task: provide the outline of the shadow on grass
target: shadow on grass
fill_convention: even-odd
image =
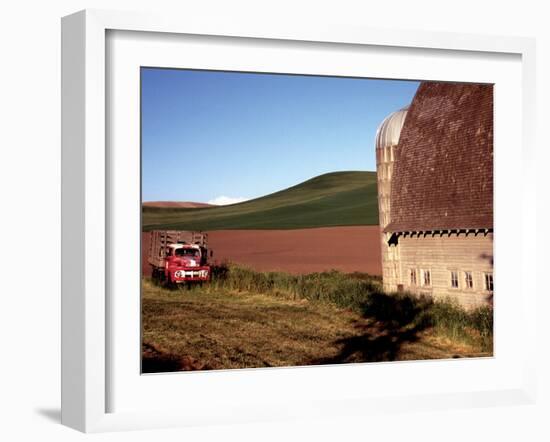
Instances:
[[[418,341],[420,333],[432,325],[428,315],[424,314],[432,303],[430,298],[413,298],[409,296],[396,294],[388,295],[381,293],[372,293],[367,302],[361,305],[362,316],[370,321],[366,324],[356,326],[362,329],[361,334],[340,339],[335,342],[341,349],[337,355],[310,362],[314,364],[332,364],[356,362],[369,362],[392,361],[399,359],[401,349],[404,344]]]
[[[211,369],[211,367],[201,363],[189,356],[179,356],[159,349],[148,343],[142,343],[142,373],[160,373],[182,371],[205,370]]]

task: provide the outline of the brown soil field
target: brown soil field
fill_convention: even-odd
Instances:
[[[210,207],[214,207],[214,205],[205,203],[193,202],[185,201],[181,202],[171,201],[149,201],[143,203],[143,206],[147,207],[170,208],[197,208]]]
[[[301,274],[324,271],[333,269],[348,273],[357,271],[377,275],[382,274],[381,263],[380,234],[379,226],[350,226],[287,230],[231,230],[209,231],[209,247],[214,253],[213,262],[222,262],[227,261],[244,265],[259,271],[282,271],[294,274]],[[147,261],[150,239],[150,232],[142,232],[142,270],[144,276],[149,276],[151,271]]]

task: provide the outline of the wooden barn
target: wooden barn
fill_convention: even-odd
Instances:
[[[387,291],[408,291],[440,298],[451,297],[467,308],[492,303],[494,286],[493,269],[493,86],[489,85],[424,82],[420,86],[410,106],[387,117],[379,127],[376,140],[378,187],[384,286]]]

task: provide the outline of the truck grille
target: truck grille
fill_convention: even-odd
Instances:
[[[175,277],[180,278],[195,278],[204,277],[208,276],[208,271],[206,270],[179,270],[174,273]]]

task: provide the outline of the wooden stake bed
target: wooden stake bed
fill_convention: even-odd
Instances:
[[[192,231],[182,231],[171,230],[167,231],[151,231],[151,240],[148,261],[151,265],[157,268],[163,268],[165,263],[166,249],[168,245],[177,243],[184,244],[195,244],[205,248],[207,247],[207,234],[202,232]]]

